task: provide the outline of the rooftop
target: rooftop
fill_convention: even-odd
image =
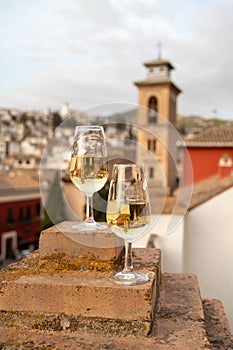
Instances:
[[[178,193],[178,189],[174,191],[174,195],[167,197],[161,214],[169,214],[173,213],[174,214],[181,215],[185,214],[187,210],[189,211],[198,206],[206,202],[212,198],[218,195],[232,187],[233,187],[233,176],[228,177],[220,180],[217,175],[215,175],[199,182],[194,184],[192,190],[191,198],[189,203],[187,203],[186,192],[186,188],[181,188],[181,194]],[[180,198],[177,198],[179,194]]]
[[[216,196],[227,190],[233,186],[233,176],[230,176],[221,180],[219,180],[218,175],[213,176],[197,183],[193,186],[193,191],[191,200],[189,206],[188,210],[190,210]]]
[[[233,127],[231,126],[220,126],[218,127],[216,126],[211,128],[206,131],[196,135],[190,138],[190,137],[185,139],[184,142],[184,146],[189,147],[233,147]]]
[[[38,172],[34,169],[12,169],[10,170],[5,172],[1,174],[0,175],[0,194],[5,193],[9,191],[12,193],[12,191],[38,190],[39,192],[39,176]]]
[[[167,60],[160,59],[156,59],[156,60],[149,61],[144,63],[144,66],[149,67],[157,66],[166,65],[171,69],[174,69],[174,66]]]
[[[155,85],[162,84],[166,85],[165,84],[169,85],[175,89],[177,93],[177,94],[183,91],[175,85],[169,78],[165,77],[157,77],[153,79],[148,79],[134,82],[134,85],[139,86],[141,86],[152,85],[157,84]]]

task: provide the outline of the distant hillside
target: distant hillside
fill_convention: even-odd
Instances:
[[[233,126],[233,120],[225,120],[217,118],[211,118],[199,116],[195,116],[191,115],[190,116],[178,115],[177,118],[177,129],[180,134],[184,136],[189,135],[193,135],[205,131],[205,130],[214,126]],[[119,123],[130,123],[135,124],[136,122],[137,110],[130,110],[125,112],[117,113],[110,116],[106,119],[107,122],[116,121]]]
[[[215,118],[210,118],[198,116],[184,116],[178,115],[177,118],[177,129],[181,135],[196,134],[202,132],[211,127],[216,126],[233,126],[233,120],[226,120]]]
[[[216,118],[211,118],[207,117],[197,116],[189,115],[191,116],[177,115],[177,121],[176,126],[179,133],[183,136],[190,135],[194,135],[202,132],[212,127],[217,126],[233,126],[233,120],[227,120]],[[135,125],[137,118],[137,109],[132,110],[124,111],[117,113],[112,114],[104,118],[105,123],[113,123],[111,122],[122,124],[130,124]]]
[[[136,108],[134,109],[125,111],[112,114],[104,118],[105,122],[109,122],[110,123],[114,121],[114,122],[119,123],[127,123],[135,125],[137,118],[137,110]]]

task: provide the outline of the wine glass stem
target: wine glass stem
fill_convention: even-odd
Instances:
[[[85,222],[88,223],[93,223],[95,222],[94,218],[93,209],[93,196],[91,195],[87,195],[86,198],[87,199],[86,204],[86,217]]]
[[[129,272],[133,271],[133,266],[132,249],[132,242],[125,242],[125,262],[123,272]]]

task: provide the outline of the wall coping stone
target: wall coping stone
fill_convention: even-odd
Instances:
[[[72,226],[78,222],[65,221],[42,231],[40,235],[39,244],[39,251],[41,256],[60,253],[72,258],[82,256],[88,258],[91,260],[99,260],[108,261],[117,260],[122,254],[124,247],[124,241],[116,236],[109,228],[103,231],[77,231],[72,229]]]
[[[21,311],[27,328],[31,324],[43,324],[45,329],[54,322],[54,329],[62,329],[57,325],[58,319],[62,324],[66,318],[70,316],[70,329],[85,328],[89,323],[89,330],[94,331],[98,328],[100,332],[112,329],[117,333],[147,335],[150,331],[155,315],[160,283],[160,251],[156,249],[135,248],[134,251],[135,269],[149,275],[150,279],[147,283],[134,286],[119,285],[109,281],[110,271],[104,269],[100,271],[89,268],[85,269],[63,268],[63,256],[58,256],[55,261],[53,254],[51,262],[62,261],[54,268],[50,269],[45,260],[39,253],[34,253],[21,261],[11,265],[0,272],[1,289],[0,298],[0,307],[2,311],[1,317],[9,324],[12,318],[12,326],[20,318],[23,323]],[[102,324],[107,325],[104,330]]]

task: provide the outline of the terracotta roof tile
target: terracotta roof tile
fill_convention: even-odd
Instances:
[[[191,138],[188,138],[184,140],[184,145],[187,147],[225,147],[225,146],[229,147],[233,147],[233,127],[229,126],[225,127],[221,126],[222,127],[213,127],[202,133],[196,135]]]
[[[161,214],[185,215],[187,211],[189,211],[198,206],[206,202],[212,198],[233,187],[233,176],[230,176],[219,181],[218,175],[213,176],[201,181],[193,185],[192,189],[192,194],[189,202],[187,204],[187,199],[185,196],[185,190],[184,193],[184,197],[182,200],[182,193],[181,197],[178,202],[178,196],[177,198],[178,193],[176,190],[174,193],[174,197],[167,197],[165,201],[164,207]]]
[[[214,176],[201,181],[193,186],[193,191],[191,200],[189,206],[188,210],[190,210],[203,203],[220,194],[226,190],[232,187],[233,187],[233,177],[231,176],[228,177],[221,180],[219,180],[217,175]]]
[[[29,169],[13,169],[1,174],[0,175],[0,194],[5,191],[24,190],[39,190],[39,176],[37,172],[37,171]]]

